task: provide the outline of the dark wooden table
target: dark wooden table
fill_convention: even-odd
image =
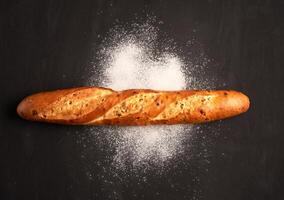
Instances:
[[[284,120],[283,86],[284,82],[283,41],[283,1],[251,1],[203,0],[153,1],[149,0],[139,1],[114,1],[92,0],[78,1],[56,0],[0,1],[0,83],[1,89],[0,106],[0,199],[54,199],[189,199],[272,200],[283,199],[284,149]],[[251,98],[251,107],[248,113],[236,118],[208,124],[201,127],[203,131],[195,135],[196,140],[189,163],[181,162],[175,165],[168,164],[168,170],[161,174],[156,173],[155,168],[144,174],[131,173],[119,180],[110,173],[104,173],[105,177],[100,174],[110,169],[108,159],[113,153],[112,148],[105,143],[100,147],[90,142],[82,146],[81,138],[88,135],[88,129],[84,127],[72,127],[28,122],[20,119],[15,112],[17,104],[26,95],[39,91],[78,86],[85,84],[87,71],[94,65],[93,60],[94,55],[103,38],[118,19],[120,24],[132,22],[137,16],[141,19],[151,15],[164,22],[160,26],[160,30],[174,38],[178,46],[184,48],[187,41],[193,36],[199,41],[206,54],[213,60],[208,67],[211,75],[218,76],[227,86],[219,85],[217,89],[230,89],[241,90]],[[204,153],[204,144],[208,152],[206,160],[197,156]],[[188,155],[181,154],[175,162],[188,159]],[[105,128],[94,128],[93,131],[101,131]],[[212,133],[212,129],[219,131]]]

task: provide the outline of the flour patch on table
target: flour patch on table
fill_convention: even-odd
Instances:
[[[150,20],[144,23],[135,23],[131,24],[117,25],[112,28],[104,39],[99,49],[96,54],[96,65],[93,72],[94,76],[90,76],[86,83],[104,87],[108,87],[117,90],[121,90],[137,88],[137,89],[172,90],[197,89],[203,89],[213,85],[214,81],[208,81],[204,75],[203,71],[210,61],[203,52],[197,57],[198,52],[193,55],[195,59],[190,59],[191,54],[186,57],[181,56],[180,51],[175,42],[163,33],[155,25],[155,20]],[[107,132],[104,141],[110,148],[114,149],[111,161],[111,169],[113,174],[122,172],[124,177],[131,172],[146,172],[152,169],[161,172],[166,171],[170,165],[177,161],[177,157],[184,154],[184,148],[189,149],[191,137],[198,126],[188,125],[172,125],[170,126],[119,127],[109,127],[103,130]],[[186,46],[192,48],[199,49],[198,43],[194,40],[187,42]]]

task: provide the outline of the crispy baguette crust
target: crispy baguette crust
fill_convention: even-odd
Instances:
[[[27,97],[18,105],[17,112],[21,117],[28,120],[63,124],[78,125],[137,125],[160,124],[197,123],[207,122],[232,117],[247,111],[249,107],[249,98],[241,92],[222,90],[212,91],[206,90],[202,91],[194,90],[170,91],[158,91],[146,89],[133,89],[121,91],[115,91],[107,88],[97,87],[81,87],[38,93]]]

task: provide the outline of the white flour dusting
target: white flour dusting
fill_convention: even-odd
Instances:
[[[146,88],[160,90],[178,90],[187,89],[206,88],[210,85],[201,71],[211,61],[202,54],[196,57],[197,53],[194,54],[195,60],[189,60],[191,55],[182,58],[175,50],[175,45],[169,38],[167,43],[160,45],[159,38],[159,31],[157,27],[153,26],[151,22],[147,22],[142,24],[133,24],[127,27],[121,26],[115,26],[103,41],[96,55],[97,64],[94,68],[94,74],[87,82],[88,85],[94,85],[108,87],[117,90],[121,90],[133,88]],[[86,140],[96,140],[96,145],[108,146],[114,149],[111,159],[111,166],[119,172],[123,172],[124,176],[130,171],[142,171],[146,172],[154,168],[162,171],[178,156],[183,154],[186,142],[187,148],[193,131],[197,128],[190,125],[174,125],[170,126],[125,127],[108,127],[103,129],[106,141],[99,141],[101,136],[97,135],[98,130],[95,126],[88,129],[93,132],[93,136],[87,136]],[[194,41],[187,43],[186,46],[193,45]]]
[[[181,59],[175,55],[167,53],[163,53],[160,57],[156,59],[152,58],[151,49],[147,46],[142,45],[135,41],[130,40],[122,43],[113,49],[110,49],[108,62],[104,65],[106,68],[104,72],[105,79],[103,82],[103,86],[112,88],[118,90],[128,89],[133,88],[145,88],[161,90],[177,90],[186,88],[186,82],[185,77],[182,71],[183,63]]]
[[[147,170],[150,165],[158,167],[164,167],[165,164],[177,154],[182,153],[183,149],[182,146],[182,142],[185,136],[183,132],[185,128],[180,125],[175,126],[159,126],[137,127],[133,127],[119,128],[117,131],[116,152],[113,160],[115,165],[119,169],[123,169],[127,168],[127,164],[130,162],[134,169],[140,170],[141,169]]]
[[[124,30],[115,29],[115,32],[111,33],[111,40],[105,43],[103,48],[100,53],[101,61],[101,66],[103,66],[102,76],[103,78],[100,83],[101,86],[111,88],[117,90],[121,90],[133,88],[144,88],[160,90],[179,90],[186,89],[189,78],[186,78],[184,71],[184,61],[173,52],[160,50],[158,53],[156,48],[157,42],[158,30],[148,23],[140,25],[136,25],[135,33],[128,32]],[[115,137],[111,137],[112,142],[114,142],[116,147],[113,163],[118,170],[125,169],[127,164],[131,163],[134,169],[142,168],[146,169],[150,166],[162,166],[178,153],[182,152],[182,147],[181,143],[185,135],[184,131],[187,127],[187,137],[191,137],[189,132],[191,126],[178,125],[174,126],[160,126],[138,127],[116,127],[112,130]]]

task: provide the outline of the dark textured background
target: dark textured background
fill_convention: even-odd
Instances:
[[[114,1],[92,0],[78,1],[56,0],[29,0],[25,1],[0,1],[0,92],[0,199],[144,199],[219,199],[241,200],[283,199],[284,151],[283,117],[284,107],[284,94],[282,89],[284,84],[283,40],[284,10],[283,1],[261,0],[256,1],[232,0],[217,0],[137,1]],[[229,88],[243,91],[250,96],[252,102],[250,111],[241,117],[223,121],[219,137],[211,138],[215,145],[211,147],[209,171],[205,174],[197,168],[188,171],[181,168],[173,169],[181,171],[182,175],[170,174],[164,177],[153,177],[146,183],[138,186],[134,183],[114,185],[107,189],[100,181],[88,179],[84,171],[84,164],[80,158],[80,150],[74,138],[82,128],[32,123],[19,119],[15,112],[16,105],[24,96],[38,91],[77,86],[84,84],[84,75],[91,66],[90,62],[95,46],[101,43],[96,34],[104,36],[118,18],[122,23],[132,20],[134,15],[143,16],[148,12],[164,22],[162,30],[175,38],[179,45],[184,44],[193,33],[203,45],[207,55],[215,60],[213,72],[224,80]],[[197,187],[193,181],[194,173],[198,174],[199,180],[198,189],[190,190]],[[177,186],[174,191],[168,186],[168,178]],[[110,195],[112,188],[116,191],[116,195]],[[221,132],[229,128],[231,133]],[[97,159],[103,159],[105,155],[100,155]],[[217,122],[207,126],[214,126]],[[221,158],[223,152],[226,156]]]

